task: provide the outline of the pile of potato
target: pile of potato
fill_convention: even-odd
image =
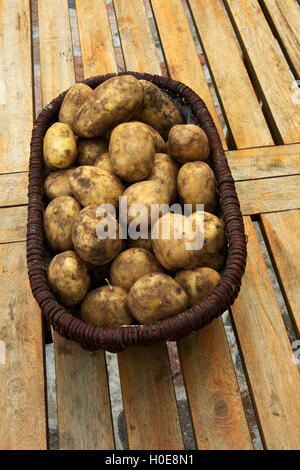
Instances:
[[[48,281],[57,299],[73,313],[79,312],[83,321],[105,327],[118,327],[137,323],[146,324],[171,317],[197,304],[207,296],[220,280],[219,270],[225,262],[227,245],[223,222],[215,214],[217,207],[217,196],[213,171],[206,162],[210,153],[208,138],[201,128],[192,124],[185,124],[181,113],[168,97],[153,83],[127,75],[110,78],[93,90],[85,84],[76,84],[69,89],[62,103],[58,120],[48,129],[44,139],[44,160],[49,171],[44,183],[47,205],[44,212],[44,232],[49,249],[54,255],[48,267]],[[97,207],[102,204],[110,204],[118,210],[119,196],[127,196],[128,212],[128,224],[135,221],[136,215],[130,212],[131,204],[144,204],[148,209],[153,204],[192,204],[193,212],[189,217],[190,227],[196,231],[204,217],[204,244],[200,249],[187,250],[187,242],[193,242],[195,235],[187,229],[180,240],[175,236],[182,227],[186,216],[170,211],[156,220],[152,234],[167,221],[171,225],[170,237],[166,239],[161,236],[151,240],[150,217],[146,213],[142,219],[149,228],[149,239],[122,239],[118,220],[110,212],[100,216]],[[115,229],[115,237],[99,238],[96,229],[105,219],[106,231]],[[195,212],[197,203],[204,204],[205,213]]]

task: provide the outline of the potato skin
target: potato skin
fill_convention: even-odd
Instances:
[[[157,86],[146,80],[139,80],[144,89],[144,104],[139,113],[135,115],[136,120],[144,122],[159,132],[160,135],[165,139],[167,139],[170,129],[177,124],[183,124],[183,119],[181,113],[177,108]]]
[[[44,183],[44,189],[47,199],[51,201],[57,197],[62,196],[72,196],[72,192],[69,183],[69,177],[73,169],[66,169],[64,170],[58,170],[50,173],[47,177]]]
[[[122,249],[123,245],[123,241],[119,237],[119,225],[115,218],[111,215],[107,215],[106,217],[97,216],[96,214],[97,206],[88,206],[82,209],[73,227],[72,234],[72,239],[75,251],[83,260],[94,265],[99,266],[106,265],[116,257]],[[109,226],[116,227],[116,239],[110,238],[102,239],[97,236],[96,230],[99,223],[103,220],[107,222]]]
[[[146,179],[150,174],[154,161],[155,152],[153,139],[147,129],[134,122],[129,122],[118,125],[113,131],[110,138],[109,151],[112,166],[115,174],[126,181],[131,182],[137,182]]]
[[[150,132],[154,142],[155,152],[156,153],[163,153],[167,152],[167,145],[162,137],[158,132],[158,131],[153,128],[147,124],[143,122],[137,121],[130,121],[143,127]]]
[[[104,170],[109,171],[112,173],[114,173],[113,169],[109,155],[109,153],[107,152],[96,158],[94,165],[96,167]]]
[[[90,286],[90,279],[87,268],[84,262],[78,257],[74,251],[66,251],[55,256],[51,261],[48,268],[48,278],[49,284],[55,296],[66,306],[72,306],[77,304],[81,301],[88,291]]]
[[[172,278],[166,274],[158,273],[149,273],[137,280],[130,289],[128,299],[129,307],[133,316],[142,324],[146,324],[169,318],[184,311],[188,305],[188,296],[179,284]]]
[[[189,307],[192,307],[198,304],[205,298],[209,295],[209,294],[219,282],[221,278],[218,272],[210,268],[206,267],[197,268],[190,270],[183,270],[178,272],[175,277],[175,281],[182,287],[187,294],[189,299]]]
[[[214,212],[217,207],[217,198],[214,174],[211,168],[206,163],[199,161],[185,163],[180,169],[178,173],[177,184],[179,194],[182,200],[183,204],[192,204],[192,212],[196,212],[196,204],[204,204],[204,211],[209,212]]]
[[[185,163],[191,161],[205,161],[208,159],[210,151],[209,141],[205,133],[200,127],[193,124],[183,124],[181,125],[177,125],[171,128],[168,138],[168,154],[181,163]]]
[[[72,192],[81,205],[85,207],[91,205],[111,204],[117,209],[119,202],[119,196],[121,196],[125,188],[119,179],[115,175],[108,171],[97,168],[93,166],[82,166],[75,168],[70,176],[69,181]]]
[[[97,158],[103,154],[108,151],[108,141],[104,139],[96,138],[94,139],[87,139],[79,140],[77,146],[77,162],[76,162],[78,166],[84,166],[89,165],[93,166]]]
[[[51,170],[68,168],[75,161],[77,154],[77,146],[73,131],[69,125],[64,123],[56,122],[46,132],[43,144],[43,152],[45,163]]]
[[[69,88],[65,96],[59,111],[59,121],[68,124],[72,126],[73,121],[75,115],[80,107],[86,99],[93,91],[89,86],[83,83],[77,83]]]
[[[197,263],[197,267],[209,267],[217,271],[222,267],[226,259],[227,253],[227,241],[223,221],[213,214],[204,212],[204,245],[202,249],[199,253],[199,258]],[[197,224],[197,218],[199,217],[199,213],[197,212],[192,214],[193,224]]]
[[[149,181],[157,181],[167,188],[170,196],[170,203],[174,203],[177,197],[177,183],[178,167],[176,163],[172,159],[170,156],[164,153],[156,153],[154,163],[150,175],[147,179]]]
[[[77,201],[72,196],[59,196],[50,202],[44,213],[44,230],[48,244],[53,251],[57,252],[61,252],[69,250],[73,248],[72,237],[72,229],[81,209]]]
[[[119,124],[125,121],[131,120],[143,104],[144,96],[143,87],[136,78],[130,75],[117,76],[107,80],[101,84],[92,92],[79,109],[75,116],[73,123],[73,127],[74,131],[77,135],[89,138],[93,137],[104,136],[112,129]]]
[[[136,240],[129,238],[128,239],[126,245],[128,249],[131,248],[142,248],[152,252],[152,248],[151,231],[151,227],[150,230],[148,232],[148,237],[147,239],[137,238]]]
[[[129,325],[133,323],[133,318],[130,313],[128,305],[128,295],[127,291],[117,286],[103,286],[88,293],[81,305],[81,318],[85,321],[101,327],[113,328],[117,328],[123,325]]]
[[[157,272],[163,272],[162,268],[158,263],[151,252],[141,248],[132,248],[124,251],[117,256],[112,263],[110,271],[110,280],[113,285],[119,286],[128,291],[129,291],[132,286],[138,279],[146,274]]]

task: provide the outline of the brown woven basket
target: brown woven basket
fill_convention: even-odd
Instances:
[[[206,299],[196,306],[169,319],[152,324],[128,326],[115,329],[102,328],[88,324],[67,312],[56,300],[48,285],[46,267],[46,258],[43,235],[43,183],[44,177],[43,138],[50,125],[57,119],[58,113],[66,91],[61,94],[42,110],[35,123],[32,134],[29,174],[27,244],[27,258],[29,278],[33,294],[48,322],[58,333],[69,339],[80,343],[83,348],[94,351],[100,349],[117,352],[133,345],[150,345],[161,341],[181,339],[194,330],[200,329],[222,314],[234,301],[238,294],[246,262],[246,241],[243,222],[233,180],[227,162],[217,130],[210,114],[201,98],[181,82],[154,75],[131,72],[124,72],[134,76],[138,79],[145,79],[152,82],[162,89],[178,97],[189,104],[196,119],[207,135],[212,149],[211,156],[219,194],[220,204],[228,241],[228,256],[226,266],[220,282]],[[93,88],[117,74],[92,77],[83,82]]]

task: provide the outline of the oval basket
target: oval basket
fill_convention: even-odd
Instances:
[[[241,212],[233,181],[216,127],[202,99],[183,83],[159,76],[132,72],[125,72],[118,75],[130,74],[139,79],[144,79],[152,82],[163,90],[172,94],[189,104],[198,124],[206,133],[210,142],[212,164],[219,193],[220,205],[228,242],[228,256],[225,268],[220,282],[206,299],[196,306],[169,319],[148,325],[126,326],[115,329],[103,328],[88,324],[67,312],[65,308],[57,302],[49,287],[47,279],[46,257],[43,233],[43,183],[44,177],[43,138],[49,126],[57,119],[58,113],[66,91],[61,94],[42,110],[35,123],[32,134],[29,172],[27,246],[27,259],[29,276],[32,292],[50,326],[61,335],[80,344],[83,348],[93,351],[100,349],[117,352],[133,345],[150,345],[161,341],[181,339],[194,330],[200,329],[219,316],[232,305],[238,294],[246,262],[246,240]],[[92,77],[83,82],[93,88],[117,74]]]

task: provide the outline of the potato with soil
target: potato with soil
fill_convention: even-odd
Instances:
[[[152,248],[151,231],[151,227],[145,235],[148,238],[142,238],[140,237],[136,239],[131,239],[130,237],[127,241],[126,245],[128,249],[131,248],[142,248],[148,250],[152,252]]]
[[[59,111],[59,121],[67,124],[72,125],[75,115],[80,107],[87,98],[93,91],[89,86],[83,83],[77,83],[69,88],[65,96]]]
[[[168,97],[154,84],[146,80],[139,80],[144,89],[144,104],[139,113],[136,114],[135,119],[144,122],[159,132],[160,135],[165,139],[167,139],[170,130],[174,125],[183,124],[183,118],[180,112]]]
[[[197,263],[197,267],[209,267],[217,271],[222,267],[226,259],[227,253],[227,241],[223,221],[213,214],[205,212],[204,213],[195,212],[192,216],[194,226],[199,225],[198,220],[204,216],[204,244],[199,254],[199,258]]]
[[[45,162],[50,170],[64,169],[72,165],[76,158],[77,154],[77,147],[74,134],[70,126],[64,123],[56,122],[46,132],[43,144],[43,153]]]
[[[72,234],[72,239],[75,251],[83,260],[93,265],[100,266],[108,264],[111,261],[119,254],[123,247],[123,242],[119,237],[119,225],[116,219],[111,214],[98,215],[97,206],[88,206],[82,209],[73,227]]]
[[[178,167],[176,163],[172,159],[170,156],[164,153],[156,153],[154,163],[150,175],[147,179],[149,181],[157,181],[167,188],[170,196],[170,204],[174,203],[177,197],[177,183]]]
[[[109,155],[109,153],[105,153],[98,157],[97,157],[94,163],[95,168],[96,167],[110,172],[113,173],[113,169]]]
[[[154,142],[148,130],[142,126],[135,122],[129,122],[118,125],[113,131],[111,135],[109,147],[109,153],[113,170],[116,175],[128,182],[137,182],[146,179],[149,175],[153,166],[155,153]]]
[[[100,327],[113,328],[117,328],[123,325],[132,325],[133,319],[128,306],[128,292],[120,287],[116,286],[103,286],[88,293],[81,305],[81,318],[88,323],[96,325]]]
[[[209,212],[215,212],[217,207],[217,197],[214,174],[211,168],[206,163],[198,161],[187,163],[181,167],[178,173],[177,184],[179,194],[182,200],[183,204],[192,204],[192,212],[197,211],[196,204],[204,204],[204,211]]]
[[[66,251],[55,256],[51,261],[48,268],[48,278],[49,284],[54,294],[58,299],[61,302],[66,306],[72,306],[80,303],[89,290],[90,284],[90,279],[86,265],[73,251]]]
[[[55,252],[60,252],[69,250],[73,248],[72,237],[72,232],[73,226],[81,210],[80,206],[74,198],[70,196],[59,196],[51,201],[44,212],[44,230],[47,241],[51,249]]]
[[[99,138],[93,139],[87,139],[79,140],[77,144],[77,162],[76,162],[78,166],[94,165],[96,159],[108,151],[108,147],[109,145],[107,140]]]
[[[161,273],[149,273],[137,280],[130,289],[128,299],[129,307],[132,314],[137,321],[142,324],[146,324],[166,319],[186,310],[188,303],[188,296],[179,284],[172,278],[168,275]]]
[[[144,99],[144,94],[143,87],[137,79],[129,74],[122,76],[117,76],[107,80],[98,86],[88,97],[79,109],[75,116],[73,123],[73,129],[76,134],[80,136],[90,138],[107,136],[114,127],[121,123],[132,119],[142,106]]]
[[[69,177],[73,170],[71,169],[67,169],[63,170],[58,170],[50,173],[47,177],[44,183],[44,188],[45,194],[48,200],[52,200],[60,196],[72,196],[72,192],[69,183]]]
[[[204,131],[199,127],[193,124],[175,125],[170,131],[168,138],[168,154],[179,162],[184,163],[191,161],[205,161],[208,159],[210,151],[209,141]]]
[[[69,181],[72,192],[82,206],[110,204],[117,208],[119,203],[119,196],[121,196],[124,190],[124,186],[117,176],[108,171],[97,168],[93,166],[81,166],[76,168],[75,168],[70,176]]]
[[[210,268],[206,267],[197,268],[190,270],[185,270],[179,271],[176,275],[175,280],[184,290],[187,294],[189,299],[189,307],[192,307],[198,304],[210,294],[210,293],[219,282],[221,278],[218,272]]]
[[[165,153],[167,150],[167,145],[160,134],[153,128],[147,124],[143,122],[137,121],[132,121],[139,125],[143,127],[147,130],[148,130],[152,137],[154,142],[155,152],[158,153]]]
[[[124,251],[115,258],[110,269],[110,277],[111,283],[115,286],[119,286],[128,291],[138,279],[146,274],[157,272],[163,272],[163,268],[160,266],[151,252],[147,250],[139,248],[132,248]]]

